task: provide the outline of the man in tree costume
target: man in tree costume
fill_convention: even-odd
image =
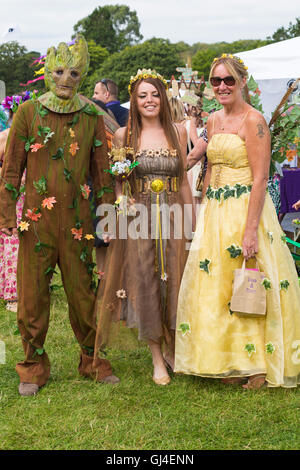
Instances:
[[[16,115],[9,134],[0,186],[0,229],[7,234],[17,233],[15,208],[20,186],[21,177],[25,168],[27,169],[25,190],[26,194],[22,220],[18,229],[20,241],[17,281],[18,285],[18,325],[22,338],[25,360],[17,364],[16,369],[20,379],[19,394],[24,395],[34,395],[47,381],[50,374],[50,364],[44,345],[49,322],[50,292],[56,285],[49,286],[56,264],[58,264],[68,302],[70,322],[81,349],[79,372],[82,376],[94,378],[100,382],[115,383],[119,380],[112,373],[110,362],[100,358],[92,366],[95,335],[94,305],[97,276],[92,257],[94,238],[89,198],[90,188],[87,183],[90,174],[97,203],[113,202],[113,194],[110,188],[110,176],[102,170],[109,167],[104,122],[100,112],[91,102],[76,93],[88,71],[89,59],[86,41],[82,36],[78,36],[74,45],[70,48],[64,43],[60,43],[56,51],[55,47],[48,48],[45,66],[45,82],[49,92],[21,105]]]

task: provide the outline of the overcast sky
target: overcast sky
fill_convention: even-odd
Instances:
[[[180,0],[121,0],[117,1],[71,0],[1,0],[0,19],[0,42],[4,41],[2,36],[11,25],[19,25],[21,33],[14,38],[31,50],[46,53],[47,47],[52,45],[56,46],[60,41],[69,41],[73,32],[73,26],[81,19],[89,15],[96,7],[111,4],[127,4],[131,10],[136,10],[141,26],[140,30],[145,40],[154,36],[168,39],[172,42],[183,41],[191,45],[196,42],[203,42],[212,43],[220,41],[230,42],[241,39],[263,39],[272,34],[281,26],[287,27],[290,22],[295,23],[295,19],[300,16],[300,0]]]

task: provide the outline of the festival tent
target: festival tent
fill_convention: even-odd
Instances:
[[[300,37],[290,39],[271,44],[253,50],[241,52],[237,54],[244,62],[248,68],[249,76],[252,75],[257,83],[261,93],[261,98],[264,114],[269,123],[272,113],[280,102],[285,93],[289,87],[300,75]],[[294,91],[290,98],[290,102],[300,102],[300,84]]]

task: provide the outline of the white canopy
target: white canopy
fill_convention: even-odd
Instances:
[[[237,54],[245,63],[249,70],[249,74],[253,75],[255,80],[280,79],[298,78],[300,75],[300,36],[298,37],[270,44],[266,46]]]
[[[300,75],[300,37],[296,37],[288,40],[270,44],[266,46],[237,54],[244,62],[248,69],[249,74],[257,81],[262,96],[260,96],[265,116],[269,123],[272,115],[288,88]],[[300,103],[300,87],[299,85],[289,98],[289,102]],[[292,165],[296,166],[296,158]]]

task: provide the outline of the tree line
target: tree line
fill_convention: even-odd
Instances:
[[[174,43],[162,38],[154,38],[143,41],[143,37],[140,32],[140,24],[136,12],[125,5],[105,5],[96,8],[92,13],[75,24],[73,38],[79,33],[83,34],[87,40],[90,57],[90,64],[88,76],[80,91],[88,97],[92,96],[95,82],[103,78],[111,78],[118,84],[120,92],[119,96],[121,101],[127,101],[128,97],[127,86],[131,75],[135,75],[138,68],[154,68],[168,79],[173,75],[177,76],[176,68],[189,63],[193,69],[198,71],[198,76],[203,76],[207,79],[212,59],[224,52],[233,54],[243,51],[254,49],[272,43],[295,37],[300,35],[300,18],[296,18],[296,23],[290,22],[288,26],[277,29],[272,36],[259,40],[241,40],[230,43],[224,42],[209,44],[200,42],[190,45],[182,41]],[[34,73],[40,66],[31,66],[34,59],[40,56],[40,52],[32,51],[28,52],[27,48],[14,41],[0,45],[0,79],[6,83],[6,90],[9,95],[25,90],[19,83],[24,83],[33,78]],[[44,84],[42,80],[26,88],[28,89],[43,89]]]

